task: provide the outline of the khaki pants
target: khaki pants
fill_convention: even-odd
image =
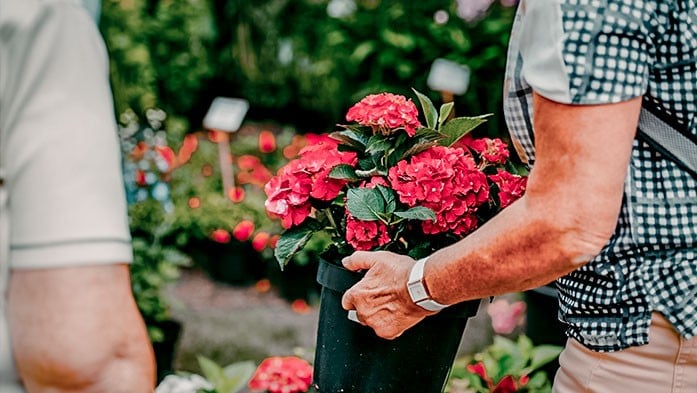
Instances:
[[[687,340],[680,336],[668,321],[658,313],[653,313],[650,331],[650,343],[643,346],[633,347],[617,352],[603,353],[591,351],[573,339],[568,339],[566,347],[559,357],[560,367],[555,378],[553,393],[697,393],[697,337]]]

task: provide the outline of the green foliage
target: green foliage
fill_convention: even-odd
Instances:
[[[233,363],[224,367],[220,366],[213,361],[199,354],[198,361],[204,377],[209,382],[214,386],[213,392],[218,393],[235,393],[239,392],[244,388],[256,369],[256,364],[252,361],[245,361]]]
[[[469,89],[463,97],[456,97],[454,110],[463,114],[478,113],[500,113],[503,72],[507,42],[514,10],[495,4],[483,20],[471,23],[458,18],[454,0],[426,0],[415,2],[398,2],[383,0],[357,0],[355,10],[347,15],[332,18],[327,12],[329,0],[260,0],[256,1],[214,0],[157,1],[135,0],[124,1],[104,0],[101,26],[111,56],[112,76],[118,114],[131,107],[137,114],[156,105],[164,109],[175,119],[184,117],[190,124],[199,124],[212,98],[217,95],[235,95],[249,99],[251,106],[249,117],[255,120],[273,120],[302,127],[325,129],[341,121],[341,116],[349,105],[367,94],[384,91],[407,95],[411,86],[426,92],[426,79],[432,62],[437,58],[445,58],[467,66],[473,71]],[[496,135],[504,130],[497,115],[488,125],[488,134]],[[451,15],[445,23],[435,22],[433,14],[443,9]],[[438,98],[438,92],[428,92],[430,99]]]
[[[551,392],[551,384],[541,367],[557,358],[561,351],[561,347],[549,345],[535,346],[526,335],[520,335],[515,342],[508,338],[496,335],[491,345],[481,352],[469,357],[456,360],[445,391],[451,393],[459,392],[482,393],[491,393],[499,382],[507,376],[511,376],[516,383],[517,392],[542,393]],[[482,365],[486,371],[487,379],[469,370],[468,366],[476,364]]]
[[[164,339],[163,333],[156,322],[170,319],[170,303],[164,293],[165,289],[179,278],[180,267],[188,265],[189,258],[174,247],[163,244],[162,239],[170,232],[170,224],[168,215],[164,210],[162,204],[152,199],[142,201],[133,204],[129,207],[130,219],[130,225],[132,229],[134,260],[130,267],[132,290],[138,307],[146,322],[150,337],[153,342],[158,342]]]

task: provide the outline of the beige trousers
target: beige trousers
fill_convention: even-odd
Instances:
[[[680,336],[668,321],[660,313],[653,313],[650,331],[649,344],[616,352],[602,353],[589,350],[574,339],[568,339],[566,347],[559,357],[560,367],[554,380],[553,393],[697,393],[697,337],[687,340]]]

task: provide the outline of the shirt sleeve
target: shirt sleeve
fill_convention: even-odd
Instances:
[[[2,51],[4,74],[0,80],[2,111],[0,130],[4,135],[0,147],[6,169],[10,224],[10,267],[15,268],[37,268],[131,262],[132,258],[119,146],[108,75],[108,64],[104,44],[93,20],[75,1],[46,1],[26,0],[20,8],[13,9],[15,19],[3,36]]]
[[[616,103],[643,95],[647,89],[653,48],[650,31],[655,7],[647,1],[635,0],[613,0],[603,1],[581,0],[524,0],[521,4],[524,13],[520,44],[520,52],[523,59],[523,77],[537,93],[554,101],[570,104],[597,104]]]

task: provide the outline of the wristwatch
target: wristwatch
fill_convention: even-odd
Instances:
[[[449,306],[438,303],[432,299],[428,293],[423,283],[424,266],[429,257],[426,257],[418,260],[414,265],[411,270],[407,284],[407,288],[412,301],[417,305],[429,311],[439,311]]]

